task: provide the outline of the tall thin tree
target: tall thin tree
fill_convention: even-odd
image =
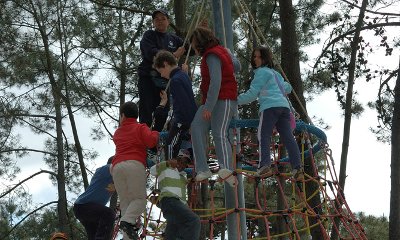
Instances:
[[[399,229],[400,221],[400,153],[397,146],[400,146],[400,57],[399,59],[399,68],[397,71],[397,78],[394,91],[394,108],[392,121],[391,152],[391,186],[390,205],[389,228],[389,239],[392,240],[400,239],[400,227]]]

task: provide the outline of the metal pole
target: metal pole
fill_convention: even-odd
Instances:
[[[228,48],[233,52],[233,35],[231,11],[231,0],[212,0],[214,27],[214,31],[218,39]],[[239,211],[239,213],[232,213],[227,216],[228,239],[240,239],[247,240],[246,216],[244,211]],[[237,175],[238,183],[237,190],[238,206],[236,206],[236,198],[234,189],[225,182],[225,208],[230,209],[235,208],[244,209],[245,205],[244,194],[243,179],[242,175]],[[229,129],[231,143],[233,143],[233,129]],[[238,230],[237,214],[239,214],[240,224],[239,232]],[[238,168],[242,168],[241,163],[237,163],[235,167]],[[237,131],[237,139],[240,140],[239,129]],[[240,146],[236,146],[236,151],[240,149]],[[232,161],[228,164],[232,166]],[[237,234],[241,234],[241,239]],[[237,154],[233,151],[233,155]],[[237,112],[235,118],[237,118]]]

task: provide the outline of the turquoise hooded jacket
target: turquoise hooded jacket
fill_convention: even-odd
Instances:
[[[283,79],[280,73],[268,67],[263,66],[254,70],[254,77],[251,83],[249,90],[243,93],[238,96],[238,104],[241,105],[249,103],[254,101],[258,99],[259,105],[259,114],[266,109],[274,107],[284,107],[289,108],[289,104],[287,100],[285,95],[283,95],[276,81],[276,78],[281,84],[286,94],[290,93],[292,89],[291,85]]]

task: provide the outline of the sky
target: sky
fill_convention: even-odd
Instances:
[[[390,156],[391,146],[376,141],[376,136],[368,129],[376,125],[376,115],[372,110],[367,110],[359,119],[355,118],[352,119],[350,137],[349,152],[347,160],[347,176],[345,186],[345,196],[350,208],[353,212],[362,212],[376,216],[389,216],[390,190]],[[324,119],[325,123],[331,126],[329,130],[324,131],[327,136],[327,141],[331,150],[334,161],[337,174],[339,174],[340,168],[340,162],[343,132],[343,118],[340,113],[341,112],[337,102],[333,101],[335,95],[331,92],[318,97],[312,102],[306,103],[311,117],[314,115]]]

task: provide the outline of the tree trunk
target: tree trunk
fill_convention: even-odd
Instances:
[[[364,19],[365,11],[368,4],[368,0],[363,0],[358,19],[356,24],[356,28],[353,39],[351,43],[351,56],[349,66],[349,74],[348,85],[346,94],[345,113],[345,117],[343,135],[342,148],[340,168],[339,181],[340,190],[344,195],[344,191],[346,176],[347,158],[348,152],[350,135],[350,131],[352,112],[353,88],[355,79],[355,75],[358,46],[360,39],[360,34]],[[338,238],[338,234],[335,230],[335,228],[332,228],[331,239],[334,240]],[[339,230],[339,218],[335,218],[335,224]],[[341,205],[336,208],[340,209]]]
[[[281,61],[282,69],[286,75],[289,81],[293,88],[294,93],[300,98],[296,100],[292,93],[290,97],[292,103],[294,107],[300,114],[301,119],[305,120],[306,122],[308,118],[306,110],[306,103],[303,94],[304,91],[301,77],[300,66],[300,54],[297,36],[296,31],[296,18],[291,0],[279,0],[280,9],[281,35],[282,42],[281,49]]]
[[[308,115],[306,111],[306,105],[303,93],[303,84],[301,79],[300,66],[300,56],[295,23],[295,14],[291,0],[279,0],[280,10],[280,19],[282,32],[281,61],[282,67],[298,98],[291,97],[293,105],[300,114],[301,119],[307,122],[308,120]],[[310,180],[306,187],[306,196],[310,196],[315,192],[319,190],[319,185]],[[306,157],[304,164],[305,165],[304,169],[307,174],[314,177],[311,159]],[[312,207],[319,206],[321,203],[320,195],[318,194],[309,200],[309,205]],[[319,227],[313,229],[311,232],[313,239],[323,239],[323,235]],[[318,220],[314,218],[310,218],[310,225],[316,224]]]
[[[118,69],[116,69],[119,75],[120,79],[120,105],[121,105],[126,102],[125,101],[125,97],[126,91],[125,92],[126,87],[127,77],[127,53],[124,42],[124,32],[122,20],[123,11],[119,9],[119,16],[118,33],[117,44],[119,44],[121,57],[121,62]]]
[[[397,75],[397,79],[394,91],[395,92],[394,99],[394,110],[392,119],[391,140],[391,189],[390,204],[389,227],[389,240],[395,240],[400,239],[400,180],[400,153],[397,146],[400,146],[400,58],[399,60],[399,67]]]
[[[276,219],[277,219],[277,228],[278,234],[284,233],[287,232],[285,221],[283,215],[279,215]],[[285,195],[284,197],[278,189],[277,190],[277,210],[281,210],[286,209],[285,202]],[[279,180],[279,184],[278,183],[277,188],[279,188],[279,185],[283,186],[285,185],[285,180],[283,176],[279,176],[277,179],[278,182]],[[281,165],[278,166],[278,171],[281,172],[283,172],[283,166]],[[287,238],[287,236],[282,236],[277,239],[282,240],[288,239]]]
[[[38,23],[42,38],[46,55],[47,63],[46,63],[48,74],[52,88],[52,94],[54,98],[54,105],[56,116],[56,124],[57,158],[57,186],[59,199],[58,200],[58,204],[59,230],[66,233],[68,228],[67,205],[66,191],[65,184],[65,180],[64,151],[62,123],[61,102],[61,93],[58,87],[53,71],[49,47],[48,40],[44,27],[39,24]]]
[[[186,37],[182,35],[184,34],[188,31],[190,31],[190,29],[189,28],[186,32],[185,30],[187,26],[186,15],[186,1],[184,0],[175,0],[173,8],[174,8],[175,21],[174,21],[176,28],[176,34],[181,37],[184,38]]]
[[[65,89],[65,94],[64,101],[67,109],[71,127],[74,139],[75,146],[78,157],[79,165],[81,172],[84,188],[85,190],[89,186],[89,182],[84,161],[83,152],[79,137],[75,119],[73,111],[71,105],[69,96],[68,79],[68,69],[67,64],[69,52],[68,43],[66,36],[65,25],[62,19],[64,19],[63,14],[60,10],[62,8],[61,6],[56,10],[58,11],[60,39],[60,48],[62,53],[61,57],[62,65],[63,80]],[[57,4],[62,4],[61,2]]]
[[[48,75],[52,90],[52,94],[54,99],[54,108],[56,116],[55,120],[56,124],[57,158],[57,179],[58,197],[59,195],[57,210],[58,208],[59,226],[59,230],[63,232],[67,232],[68,228],[67,203],[65,183],[64,149],[63,138],[62,120],[61,103],[61,92],[57,83],[56,79],[54,75],[53,66],[51,58],[51,51],[50,51],[48,35],[46,31],[46,28],[41,20],[46,18],[40,14],[44,11],[40,10],[42,9],[36,10],[34,2],[29,2],[32,7],[32,14],[35,21],[37,23],[39,32],[43,42],[44,50],[46,57],[45,67]]]

